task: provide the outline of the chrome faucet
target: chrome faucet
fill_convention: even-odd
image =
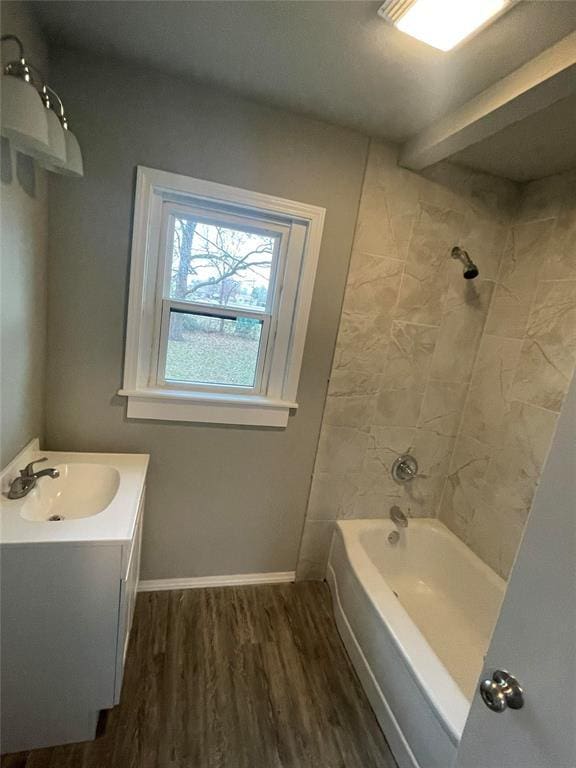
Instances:
[[[50,468],[36,472],[34,472],[34,464],[37,463],[47,461],[47,457],[43,457],[28,464],[24,469],[20,470],[20,475],[11,482],[7,497],[10,499],[20,499],[26,496],[36,485],[39,478],[46,476],[54,479],[58,478],[60,474],[58,470],[54,468]]]
[[[402,511],[399,506],[393,505],[390,509],[390,518],[397,527],[389,533],[387,538],[389,543],[392,545],[397,545],[401,538],[401,535],[399,529],[408,527],[408,520],[406,516]]]
[[[408,528],[408,520],[406,516],[402,511],[399,506],[393,505],[390,509],[390,517],[393,522],[400,528]]]

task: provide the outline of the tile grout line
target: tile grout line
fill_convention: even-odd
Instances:
[[[553,414],[559,416],[560,412],[546,407],[542,406],[517,398],[510,398],[510,404],[515,402],[528,407],[543,411],[547,413]]]

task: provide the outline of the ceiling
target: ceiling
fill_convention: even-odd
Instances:
[[[51,43],[87,49],[103,55],[124,57],[169,72],[232,89],[250,98],[396,141],[403,141],[506,75],[576,29],[576,1],[525,0],[463,46],[450,53],[442,53],[393,29],[375,14],[381,2],[343,2],[295,0],[218,0],[187,2],[168,0],[143,1],[105,0],[36,0],[32,4]],[[509,161],[506,140],[514,146],[513,136],[488,140],[483,150],[478,144],[468,156],[462,152],[461,162],[486,162],[494,148]]]

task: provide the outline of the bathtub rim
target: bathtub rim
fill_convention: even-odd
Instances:
[[[339,520],[335,524],[328,562],[330,568],[335,535],[341,537],[348,562],[378,615],[385,624],[394,644],[404,661],[409,673],[426,699],[439,722],[454,745],[458,747],[471,703],[456,683],[450,672],[439,658],[421,631],[400,602],[360,542],[359,533],[367,528],[385,529],[394,528],[388,519],[367,519]],[[471,559],[493,584],[502,586],[504,595],[506,583],[441,522],[433,518],[410,519],[410,527],[427,528],[448,539],[467,559]],[[426,674],[421,673],[425,664]],[[366,588],[369,583],[375,588]]]

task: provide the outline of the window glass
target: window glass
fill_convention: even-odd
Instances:
[[[253,387],[256,382],[259,349],[262,332],[263,321],[255,318],[238,317],[232,319],[171,310],[168,336],[165,379],[175,382],[244,387]]]
[[[276,237],[267,233],[255,233],[195,220],[187,217],[175,216],[173,220],[171,264],[169,294],[170,298],[182,301],[248,309],[252,311],[265,311],[267,307]]]

